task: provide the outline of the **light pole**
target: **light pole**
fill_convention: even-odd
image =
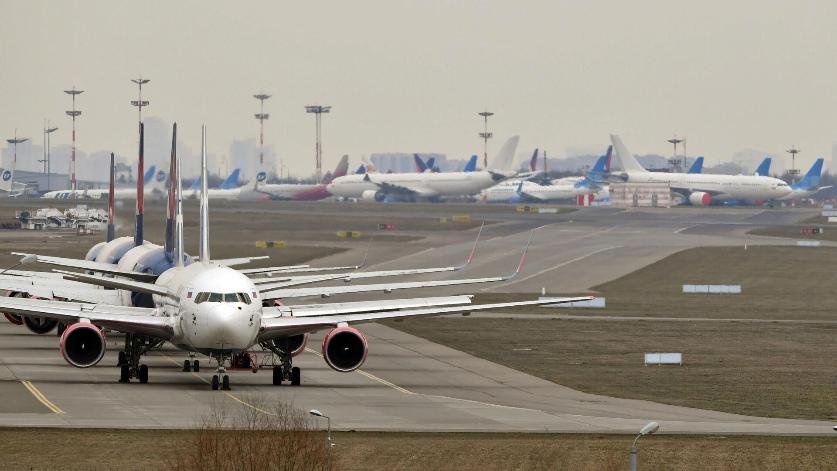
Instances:
[[[792,167],[788,174],[792,176],[795,180],[795,176],[799,173],[795,166],[795,156],[802,151],[794,145],[789,149],[785,151],[791,155],[792,159]]]
[[[84,92],[82,90],[78,90],[74,87],[70,90],[65,90],[64,92],[72,96],[72,110],[66,111],[66,114],[72,118],[72,147],[70,167],[71,184],[71,188],[73,191],[74,196],[77,188],[75,170],[76,154],[76,118],[81,115],[82,111],[76,110],[75,106],[76,96]]]
[[[639,432],[634,441],[630,450],[630,471],[637,471],[637,453],[636,444],[639,438],[646,435],[650,435],[655,433],[659,430],[660,426],[658,422],[652,422],[647,423]]]
[[[144,79],[140,76],[139,78],[135,79],[131,79],[132,82],[138,85],[138,99],[130,101],[132,105],[138,108],[138,121],[142,123],[142,108],[148,106],[150,102],[142,99],[142,86],[150,81],[150,79]]]
[[[271,96],[263,93],[254,95],[252,96],[260,101],[260,112],[255,114],[255,118],[259,120],[260,124],[260,136],[259,167],[258,171],[262,171],[264,164],[263,154],[264,146],[264,121],[270,118],[268,113],[264,113],[264,101]]]
[[[316,168],[316,182],[319,184],[321,180],[322,172],[322,155],[321,132],[322,128],[321,121],[321,115],[330,112],[331,106],[317,105],[307,105],[305,108],[307,113],[315,113],[316,133],[315,162]]]
[[[483,117],[484,121],[484,131],[479,133],[479,137],[484,140],[484,163],[483,168],[486,169],[488,168],[487,157],[487,143],[489,139],[493,137],[493,133],[488,131],[487,122],[489,117],[495,114],[486,110],[477,114]]]
[[[330,422],[330,417],[325,415],[317,409],[313,409],[309,411],[310,415],[317,417],[325,418],[327,421],[327,447],[328,465],[325,469],[330,469],[331,453],[331,448],[335,445],[332,441],[331,435]]]
[[[669,161],[669,163],[672,167],[672,172],[676,167],[680,162],[677,156],[677,145],[684,141],[683,139],[679,139],[676,135],[672,139],[668,139],[667,142],[673,144],[674,150],[673,157]]]
[[[42,161],[44,165],[44,171],[47,175],[47,191],[51,191],[51,168],[50,159],[51,155],[50,148],[50,136],[52,132],[58,130],[58,127],[50,127],[47,120],[47,124],[44,129],[44,158]]]
[[[12,172],[16,167],[16,160],[17,162],[16,154],[16,150],[17,144],[23,143],[28,141],[28,138],[18,138],[15,129],[15,136],[11,139],[7,139],[7,142],[13,146],[13,155]],[[13,173],[9,171],[9,178],[12,179],[13,177]],[[6,172],[2,172],[4,173],[2,177],[6,180]]]

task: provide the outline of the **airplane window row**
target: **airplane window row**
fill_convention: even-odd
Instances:
[[[197,294],[194,303],[199,304],[205,302],[213,302],[238,303],[251,304],[251,297],[246,293],[216,293],[202,292]]]

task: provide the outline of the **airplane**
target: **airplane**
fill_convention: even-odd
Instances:
[[[796,182],[790,184],[791,194],[778,199],[783,200],[787,200],[805,198],[809,197],[818,192],[824,189],[830,188],[832,186],[818,186],[820,181],[824,160],[823,158],[818,158],[803,178]]]
[[[202,131],[199,257],[190,263],[184,251],[182,184],[179,178],[175,178],[174,243],[172,257],[174,266],[161,273],[153,283],[118,277],[103,277],[79,273],[66,276],[77,281],[96,281],[102,285],[151,295],[152,306],[143,307],[8,297],[0,298],[0,311],[20,316],[38,316],[69,324],[59,339],[59,352],[70,365],[81,368],[92,367],[100,362],[106,350],[104,328],[126,333],[125,361],[120,366],[120,382],[128,382],[135,377],[143,384],[149,380],[148,365],[140,364],[141,356],[167,341],[183,351],[204,354],[215,360],[218,366],[211,382],[211,389],[231,389],[225,366],[234,355],[245,353],[257,344],[277,355],[282,363],[273,369],[273,384],[278,385],[287,380],[293,385],[301,384],[301,370],[291,364],[293,357],[304,350],[309,333],[327,329],[322,346],[323,357],[327,365],[338,372],[352,372],[364,363],[369,349],[366,336],[353,325],[387,319],[433,316],[521,306],[552,305],[593,299],[589,297],[552,298],[536,300],[471,305],[468,296],[337,304],[299,309],[301,315],[295,315],[295,309],[264,305],[263,291],[247,275],[211,259],[210,252],[206,158],[206,127]],[[532,232],[518,266],[519,272],[532,239]],[[197,369],[194,361],[184,360],[184,369]],[[180,160],[178,155],[172,175],[179,175]]]
[[[481,195],[483,201],[491,203],[497,202],[516,203],[528,201],[543,202],[573,199],[580,195],[596,193],[603,189],[604,174],[609,173],[612,148],[609,146],[607,153],[599,157],[594,165],[585,176],[577,177],[568,177],[551,180],[547,185],[522,179],[508,180],[483,191]],[[537,149],[531,161],[531,165],[536,165],[537,157]]]
[[[702,170],[704,162],[704,157],[699,155],[694,161],[686,173],[691,174],[698,174],[702,173]]]
[[[663,183],[668,184],[673,195],[681,201],[697,206],[703,206],[735,200],[763,200],[778,199],[790,194],[791,190],[788,184],[780,179],[764,176],[695,174],[658,172],[650,172],[643,168],[626,147],[619,136],[611,134],[614,149],[621,162],[624,171],[619,177],[623,181],[631,183]]]
[[[421,173],[354,174],[335,178],[327,187],[328,192],[340,198],[352,198],[370,201],[439,201],[449,197],[466,196],[474,195],[498,182],[514,176],[514,172],[508,170],[520,137],[514,135],[504,145],[495,157],[493,169],[469,172]]]
[[[327,191],[327,185],[337,178],[346,175],[348,168],[348,155],[343,155],[337,166],[332,174],[326,178],[319,184],[293,184],[289,183],[279,184],[264,184],[260,183],[255,189],[256,192],[276,200],[307,201],[321,200],[332,195]]]

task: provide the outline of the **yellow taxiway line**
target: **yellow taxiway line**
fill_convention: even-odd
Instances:
[[[56,414],[64,414],[65,412],[53,403],[47,399],[45,395],[36,387],[30,381],[26,380],[22,380],[21,382],[26,389],[40,402],[46,407]]]

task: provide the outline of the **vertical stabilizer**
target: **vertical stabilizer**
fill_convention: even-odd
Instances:
[[[416,173],[421,173],[425,172],[428,168],[426,164],[417,153],[413,153],[414,158],[414,162],[416,171]]]
[[[645,168],[641,166],[633,154],[631,154],[618,135],[611,134],[611,139],[615,153],[622,165],[623,170],[628,173],[635,172],[648,172]]]
[[[698,156],[688,170],[687,173],[690,174],[698,174],[702,173],[703,164],[704,164],[704,156]]]
[[[140,132],[139,151],[139,156],[137,174],[137,188],[136,211],[136,220],[134,244],[136,246],[142,245],[144,241],[143,230],[144,196],[144,183],[143,179],[144,175],[144,124],[140,122],[139,127]]]
[[[175,212],[175,247],[176,267],[184,267],[184,245],[182,197],[182,190],[180,157],[174,152],[175,162],[175,170],[172,178],[175,182],[175,197],[176,201]]]
[[[529,169],[532,173],[537,171],[537,169],[538,149],[536,148],[534,151],[529,163]]]
[[[165,231],[164,250],[169,263],[174,262],[175,255],[174,253],[175,249],[174,222],[176,207],[176,181],[178,178],[176,171],[176,152],[177,124],[173,123],[172,140],[169,173],[169,181],[167,195],[167,203]]]
[[[108,205],[108,217],[107,236],[106,240],[109,242],[115,239],[115,210],[114,206],[115,194],[115,158],[114,153],[111,153],[110,160],[110,173],[109,182]]]
[[[466,164],[463,169],[463,172],[472,172],[476,171],[477,159],[477,155],[472,155],[471,157]]]
[[[759,176],[769,176],[770,168],[772,161],[772,157],[766,156],[754,173],[754,175]]]
[[[803,178],[790,186],[794,189],[811,190],[816,188],[820,182],[824,159],[818,158]]]
[[[492,170],[512,170],[513,160],[519,141],[519,136],[515,135],[508,139],[503,145],[495,156],[491,163],[490,168]]]
[[[202,128],[201,163],[201,178],[200,207],[200,235],[199,258],[200,262],[206,263],[210,262],[209,239],[208,200],[209,202],[208,193],[207,163],[206,148],[206,128],[204,124]]]

